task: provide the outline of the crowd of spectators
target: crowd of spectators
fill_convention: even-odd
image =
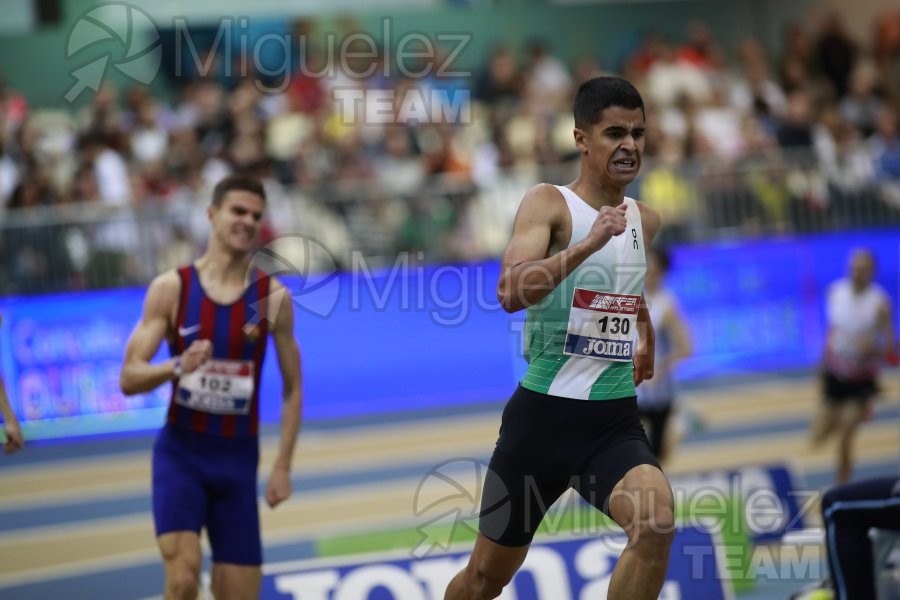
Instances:
[[[816,230],[836,226],[900,223],[900,11],[894,10],[878,18],[869,44],[852,38],[835,12],[786,27],[780,49],[773,53],[752,37],[727,47],[701,22],[692,23],[679,41],[651,33],[617,66],[590,55],[566,63],[538,40],[520,52],[499,43],[471,78],[440,75],[440,46],[418,66],[425,76],[413,76],[384,62],[385,56],[341,55],[305,46],[298,60],[304,66],[278,82],[266,81],[247,56],[202,56],[205,69],[175,80],[175,100],[155,98],[146,87],[106,85],[77,113],[33,109],[22,95],[0,82],[0,196],[5,224],[0,230],[0,293],[21,293],[142,283],[156,271],[188,260],[205,243],[205,208],[212,185],[231,170],[252,172],[265,180],[271,198],[264,243],[289,233],[313,235],[329,248],[341,267],[350,267],[350,249],[376,263],[392,262],[399,251],[415,252],[429,260],[469,260],[499,254],[522,193],[536,181],[566,182],[573,174],[571,98],[575,86],[591,76],[616,72],[636,83],[647,101],[648,132],[645,167],[630,192],[663,212],[666,241],[691,241],[715,232],[740,233]],[[389,92],[394,108],[385,119],[384,97],[371,91]],[[295,32],[302,37],[313,24],[303,21]],[[411,100],[430,114],[409,112]],[[362,100],[347,104],[348,89]]]

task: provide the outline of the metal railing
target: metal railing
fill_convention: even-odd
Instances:
[[[370,181],[327,183],[311,188],[271,189],[263,244],[281,244],[289,252],[305,252],[304,263],[312,271],[328,268],[353,269],[352,255],[365,257],[368,267],[392,264],[399,252],[415,252],[421,260],[433,262],[472,260],[499,256],[508,240],[515,213],[523,194],[537,181],[567,183],[577,175],[577,162],[546,167],[536,166],[505,170],[483,181],[436,178],[421,187],[399,191]],[[823,170],[811,154],[756,157],[728,167],[706,161],[673,166],[649,161],[628,191],[661,212],[664,224],[659,243],[691,243],[719,239],[810,233],[868,227],[900,227],[900,206],[897,182],[863,183],[848,181]],[[0,295],[21,295],[146,284],[158,272],[190,260],[204,249],[207,234],[206,197],[177,202],[149,202],[113,209],[96,204],[68,205],[5,212],[0,229]],[[308,247],[284,246],[285,239],[313,240],[324,252],[310,253]]]

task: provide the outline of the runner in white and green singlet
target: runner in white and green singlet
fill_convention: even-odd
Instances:
[[[641,426],[635,394],[638,384],[653,376],[655,336],[643,293],[647,249],[660,227],[659,215],[624,193],[639,171],[644,145],[645,118],[643,100],[633,85],[618,77],[600,77],[584,82],[576,92],[574,142],[581,156],[579,177],[565,187],[539,183],[523,197],[502,262],[497,299],[510,314],[526,309],[524,349],[529,365],[526,374],[504,408],[499,436],[483,484],[478,536],[467,566],[450,581],[444,600],[480,600],[498,597],[524,561],[534,534],[550,506],[570,487],[623,528],[629,539],[612,572],[606,597],[610,600],[656,600],[663,586],[674,529],[672,492]]]
[[[528,308],[525,329],[525,354],[530,366],[520,385],[533,391],[570,398],[600,400],[624,398],[635,394],[632,357],[637,328],[636,322],[646,267],[640,208],[632,198],[625,198],[627,227],[625,233],[614,237],[577,267],[539,304]],[[577,242],[585,239],[599,213],[566,186],[556,186],[566,202],[572,225],[571,239]]]

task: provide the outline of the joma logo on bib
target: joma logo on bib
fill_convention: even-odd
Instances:
[[[631,358],[632,354],[632,342],[628,341],[611,341],[600,339],[587,339],[587,345],[582,349],[582,353],[588,356],[592,356],[606,358]]]
[[[563,353],[567,355],[610,361],[628,362],[633,358],[634,339],[637,328],[637,315],[640,304],[641,295],[624,294],[576,288],[573,294],[572,304],[569,313]]]

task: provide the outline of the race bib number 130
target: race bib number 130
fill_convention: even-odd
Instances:
[[[615,361],[627,362],[633,359],[637,317],[641,296],[609,293],[576,288],[570,309],[564,353],[568,355],[594,358]]]

